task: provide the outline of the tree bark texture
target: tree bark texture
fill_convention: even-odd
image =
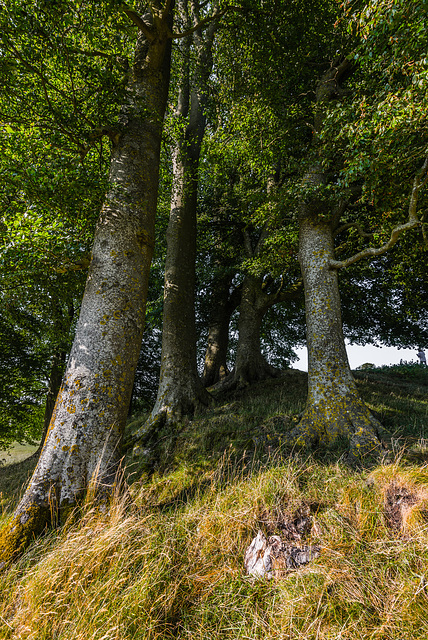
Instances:
[[[264,317],[272,302],[264,292],[262,286],[262,279],[251,275],[247,274],[243,280],[238,327],[239,333],[235,366],[231,382],[234,387],[243,387],[251,383],[277,376],[279,371],[269,364],[261,352],[260,342],[262,322]]]
[[[156,402],[148,421],[136,435],[138,441],[165,425],[174,425],[185,415],[192,415],[199,404],[209,404],[209,395],[198,376],[196,352],[195,303],[195,272],[196,250],[198,169],[202,141],[205,129],[204,111],[207,98],[207,85],[212,66],[211,50],[217,23],[215,19],[204,34],[197,30],[185,41],[179,94],[177,103],[176,116],[179,132],[173,151],[173,180],[170,216],[167,232],[167,251],[165,269],[162,346],[160,378]],[[190,75],[189,58],[192,41],[196,50],[195,71]],[[183,0],[177,6],[184,23],[188,22],[187,3]],[[134,450],[137,454],[141,443]]]
[[[301,219],[299,254],[305,289],[306,321],[308,356],[308,395],[306,408],[301,421],[293,434],[294,442],[300,446],[315,445],[329,445],[338,439],[349,442],[351,456],[360,459],[365,456],[377,454],[379,446],[377,431],[379,425],[359,396],[349,365],[343,336],[338,279],[337,271],[330,268],[330,264],[334,257],[333,235],[330,224],[325,221],[317,220],[316,216],[309,214]]]
[[[160,4],[149,28],[151,38],[138,34],[134,66],[128,82],[126,100],[120,115],[120,129],[113,147],[110,170],[110,184],[96,229],[90,267],[73,345],[41,455],[28,487],[11,520],[0,534],[0,561],[4,564],[26,545],[43,528],[62,519],[91,483],[95,483],[101,496],[108,494],[113,485],[120,455],[120,442],[125,423],[142,336],[149,273],[153,250],[161,133],[168,91],[171,41],[171,12],[163,16]]]

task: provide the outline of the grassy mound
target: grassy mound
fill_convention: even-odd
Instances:
[[[184,425],[174,437],[166,433],[154,465],[130,460],[126,472],[134,504],[131,509],[118,493],[108,517],[101,517],[88,500],[69,525],[38,540],[14,566],[0,576],[0,638],[50,640],[148,640],[174,638],[182,640],[289,639],[382,640],[425,639],[428,635],[428,584],[426,574],[428,563],[428,397],[423,379],[397,381],[393,373],[372,371],[359,373],[359,385],[366,400],[391,432],[389,459],[373,468],[357,472],[341,463],[341,449],[309,455],[283,453],[280,435],[296,421],[304,405],[305,375],[290,371],[284,379],[258,385],[240,394],[224,397],[210,412]],[[281,533],[281,524],[303,508],[310,513],[314,525],[308,543],[321,545],[321,556],[301,570],[288,572],[282,579],[268,581],[248,578],[242,569],[245,550],[259,529],[268,535]],[[18,484],[3,468],[0,472],[4,517],[13,509]]]

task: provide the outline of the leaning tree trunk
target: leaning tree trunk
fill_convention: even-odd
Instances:
[[[45,442],[37,465],[28,487],[11,520],[0,534],[0,561],[3,565],[12,558],[47,525],[62,519],[91,483],[95,483],[101,496],[108,494],[113,484],[120,454],[120,446],[142,337],[149,272],[153,249],[161,133],[169,82],[171,13],[162,14],[160,4],[150,26],[133,12],[129,15],[143,26],[136,45],[135,64],[127,88],[126,100],[120,116],[121,130],[115,137],[110,170],[110,184],[95,233],[93,252],[74,341]]]
[[[308,357],[308,395],[306,409],[300,422],[293,434],[294,442],[299,445],[328,445],[340,439],[350,443],[351,456],[358,459],[378,452],[379,446],[376,429],[380,426],[359,396],[349,365],[343,335],[337,270],[330,269],[330,264],[334,257],[333,235],[329,222],[318,220],[312,213],[301,219],[299,255],[305,290],[306,322]]]

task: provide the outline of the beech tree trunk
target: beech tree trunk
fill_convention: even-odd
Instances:
[[[343,335],[337,270],[330,269],[330,263],[334,258],[333,236],[330,224],[310,213],[301,217],[299,255],[305,290],[306,322],[308,357],[308,395],[306,408],[300,423],[293,433],[294,442],[299,445],[329,445],[339,439],[350,443],[350,454],[352,458],[360,459],[365,456],[377,454],[379,449],[377,431],[380,426],[359,396],[349,365]]]
[[[337,270],[331,267],[335,259],[333,232],[339,223],[341,211],[346,209],[346,203],[337,204],[337,211],[332,211],[332,204],[323,198],[323,188],[329,181],[321,163],[322,148],[318,147],[317,137],[322,128],[326,102],[340,94],[340,82],[349,70],[350,64],[346,59],[337,67],[332,67],[319,82],[316,93],[317,99],[315,119],[315,158],[306,174],[303,182],[309,189],[307,198],[301,202],[299,216],[299,260],[304,283],[305,297],[308,358],[308,395],[306,407],[300,423],[290,435],[290,443],[300,446],[315,445],[329,445],[338,440],[349,442],[350,450],[350,460],[360,460],[365,457],[377,455],[381,446],[376,432],[381,426],[371,414],[359,395],[349,366],[343,335]]]
[[[276,302],[276,296],[270,296],[263,291],[262,280],[252,275],[246,275],[243,281],[238,326],[239,334],[234,371],[221,383],[221,388],[226,390],[245,387],[251,383],[278,376],[280,371],[269,364],[261,352],[260,337],[263,318],[267,311]]]
[[[153,250],[161,133],[168,91],[171,41],[171,8],[164,12],[160,2],[154,2],[158,9],[150,25],[130,11],[130,18],[142,24],[136,46],[135,62],[127,87],[126,100],[120,115],[120,132],[115,132],[110,171],[110,184],[96,229],[91,262],[74,341],[49,428],[38,463],[26,491],[11,520],[0,533],[0,562],[4,565],[46,526],[61,520],[92,483],[101,498],[108,495],[113,485],[120,455],[120,442],[125,423],[142,336],[149,273]]]
[[[59,350],[53,354],[48,386],[48,390],[46,396],[45,410],[44,414],[42,435],[40,445],[36,453],[39,455],[46,437],[53,413],[57,397],[61,386],[64,369],[66,358],[66,352]]]
[[[165,425],[174,425],[185,415],[192,415],[199,405],[208,403],[210,398],[201,381],[197,370],[195,314],[195,279],[198,170],[200,153],[205,127],[204,111],[207,97],[207,85],[212,66],[211,50],[217,21],[213,20],[205,34],[197,30],[185,41],[181,74],[181,83],[175,116],[180,130],[173,151],[173,180],[170,217],[167,232],[167,250],[165,270],[162,347],[160,378],[156,402],[148,421],[136,435],[138,441]],[[178,10],[184,23],[188,22],[187,0],[180,0]],[[189,60],[192,40],[196,50],[196,66],[191,78]],[[135,451],[141,446],[141,441]]]
[[[238,325],[239,334],[233,380],[234,385],[242,387],[254,382],[277,376],[280,372],[268,363],[261,352],[260,342],[262,321],[270,305],[262,289],[262,284],[261,280],[251,275],[247,275],[243,282]]]
[[[233,311],[238,306],[239,302],[240,291],[236,288],[230,293],[233,275],[234,272],[228,271],[215,278],[212,290],[211,299],[211,309],[207,342],[207,347],[204,360],[203,383],[205,387],[212,386],[227,377],[230,373],[227,364],[230,319]]]
[[[197,159],[190,158],[187,148],[187,141],[181,141],[174,150],[174,182],[170,217],[167,233],[167,253],[165,271],[162,348],[160,377],[157,398],[151,415],[145,429],[151,424],[177,423],[184,415],[192,415],[199,402],[206,402],[206,392],[198,375],[196,351],[195,304],[196,216]]]

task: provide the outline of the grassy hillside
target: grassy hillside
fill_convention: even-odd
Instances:
[[[305,402],[306,375],[292,370],[282,378],[223,397],[206,414],[183,424],[180,434],[161,433],[160,444],[148,443],[139,459],[126,458],[125,477],[133,502],[122,498],[120,491],[108,516],[100,516],[89,500],[66,526],[37,541],[19,562],[0,576],[0,638],[53,640],[145,640],[175,638],[182,640],[288,639],[381,640],[427,639],[428,628],[428,370],[415,366],[356,372],[361,393],[390,433],[384,438],[390,452],[378,466],[356,471],[345,464],[346,443],[329,451],[285,452],[280,437],[296,422]],[[309,513],[313,526],[306,543],[321,545],[321,555],[302,570],[286,572],[280,579],[256,580],[246,576],[243,567],[244,551],[260,529],[267,535],[283,535],[286,525],[302,512]],[[0,495],[4,519],[12,510],[33,461],[0,468]],[[142,417],[129,425],[130,433],[142,422]]]

